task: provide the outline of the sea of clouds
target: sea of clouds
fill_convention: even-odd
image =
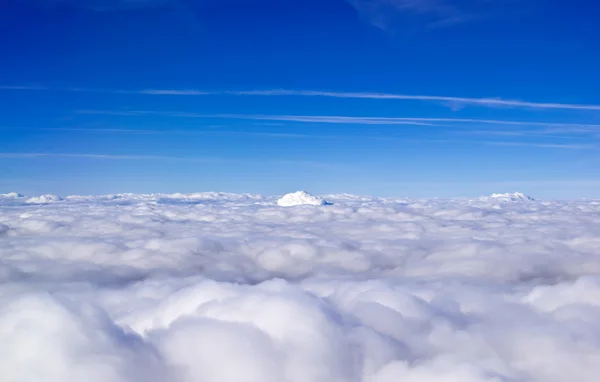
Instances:
[[[10,193],[0,197],[0,379],[4,382],[392,382],[596,382],[600,373],[600,201],[535,201],[513,194],[475,199],[388,199],[338,195],[323,196],[329,205],[278,206],[276,198],[220,193],[201,194],[78,196],[60,198],[49,195],[32,198]]]

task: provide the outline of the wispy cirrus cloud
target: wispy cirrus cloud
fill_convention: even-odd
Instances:
[[[372,92],[347,92],[279,89],[237,91],[230,90],[226,91],[179,90],[168,89],[147,89],[143,90],[128,92],[133,94],[156,95],[191,96],[224,95],[247,96],[283,96],[318,97],[357,99],[396,100],[413,101],[436,102],[441,102],[452,107],[470,105],[489,107],[508,107],[542,109],[560,109],[583,110],[591,110],[600,111],[600,105],[588,104],[559,103],[555,102],[539,102],[515,100],[510,100],[498,98],[482,98],[451,96],[425,95],[418,95]],[[120,93],[127,92],[119,90]]]
[[[137,110],[125,111],[80,110],[77,113],[84,114],[117,115],[129,116],[152,115],[159,115],[172,117],[193,118],[208,118],[233,119],[263,121],[293,122],[310,123],[345,124],[382,125],[405,125],[428,126],[436,126],[430,121],[408,118],[389,118],[367,117],[333,116],[286,115],[263,115],[241,114],[206,114],[183,112],[172,112],[150,111]]]
[[[482,98],[451,96],[425,95],[418,95],[372,92],[348,92],[309,90],[277,89],[238,91],[206,91],[198,90],[150,89],[131,92],[136,94],[159,95],[195,96],[218,95],[261,96],[285,96],[318,97],[357,99],[400,100],[411,101],[442,102],[456,107],[458,105],[473,105],[491,107],[514,107],[540,109],[563,109],[586,110],[600,110],[600,105],[547,102],[537,102],[484,97]]]
[[[0,85],[0,90],[50,90],[50,88],[42,86],[28,85]]]
[[[103,12],[108,11],[131,10],[157,6],[171,2],[174,0],[16,0],[36,6],[45,8],[66,5],[83,9]]]
[[[514,100],[508,100],[496,98],[481,98],[446,96],[424,95],[415,95],[384,93],[360,92],[339,92],[278,89],[280,90],[268,90],[229,92],[227,94],[243,95],[282,96],[330,97],[339,98],[398,100],[431,101],[467,105],[475,105],[493,107],[515,107],[545,109],[564,109],[587,110],[600,110],[600,105],[560,103],[537,102]]]
[[[26,90],[33,91],[48,90],[74,92],[85,92],[121,94],[167,96],[272,96],[320,97],[350,99],[396,100],[403,101],[416,101],[441,103],[452,108],[461,107],[468,105],[486,107],[502,107],[536,109],[553,109],[586,110],[600,111],[600,105],[552,102],[541,102],[517,100],[511,100],[499,98],[428,95],[417,95],[375,92],[356,92],[282,89],[250,90],[240,90],[209,91],[194,89],[145,89],[139,90],[68,88],[50,88],[38,86],[12,86],[2,85],[1,90]]]
[[[41,130],[50,130],[60,132],[100,133],[106,133],[152,135],[173,135],[192,136],[196,135],[205,136],[221,135],[232,136],[252,136],[272,138],[341,138],[338,136],[317,136],[306,134],[286,133],[264,132],[240,131],[228,131],[224,130],[210,131],[186,130],[170,130],[148,129],[132,129],[110,128],[41,128]]]
[[[284,121],[318,123],[363,124],[368,125],[392,125],[397,124],[401,125],[405,124],[421,126],[441,126],[447,124],[475,124],[494,125],[517,126],[521,127],[525,126],[553,128],[550,131],[554,133],[559,132],[577,131],[582,132],[600,131],[600,124],[588,124],[524,121],[486,119],[458,118],[407,117],[372,117],[338,116],[276,115],[221,114],[205,115],[199,114],[192,114],[192,115],[210,118],[220,118],[279,121]]]
[[[274,164],[281,165],[297,165],[320,168],[340,168],[345,165],[334,163],[328,163],[306,160],[288,160],[276,158],[261,160],[257,160],[249,158],[230,158],[208,157],[187,157],[171,156],[149,155],[87,154],[89,153],[63,153],[41,152],[30,153],[26,152],[0,152],[0,159],[29,159],[52,158],[73,158],[97,160],[115,160],[136,161],[141,160],[176,161],[206,163],[226,163],[272,165]]]
[[[545,148],[556,149],[581,150],[586,150],[597,149],[597,147],[592,145],[586,144],[574,144],[552,143],[523,142],[491,141],[484,141],[481,143],[488,145],[496,146],[517,147]]]
[[[115,160],[172,160],[195,161],[200,161],[209,162],[220,161],[216,158],[197,158],[166,156],[142,155],[125,155],[103,154],[70,153],[37,153],[15,152],[0,152],[0,158],[9,158],[18,159],[51,157],[80,158],[94,159]]]
[[[172,130],[139,128],[135,129],[111,128],[79,128],[57,127],[55,128],[40,128],[35,130],[47,130],[59,132],[91,134],[117,134],[150,135],[191,136],[216,136],[249,137],[277,139],[327,140],[395,141],[400,142],[423,143],[465,143],[504,146],[517,146],[551,148],[578,149],[589,149],[594,147],[589,145],[566,144],[520,143],[499,141],[442,139],[419,139],[388,135],[338,134],[329,135],[319,134],[281,133],[274,132],[222,130],[211,131],[201,130]],[[549,138],[580,140],[581,136],[557,136],[546,134],[544,130],[537,132],[523,131],[471,130],[456,130],[451,133],[482,136],[486,135],[507,137],[538,136]],[[33,128],[0,126],[0,130],[34,130]],[[135,156],[130,159],[137,159]]]
[[[135,91],[133,92],[138,94],[157,95],[186,95],[190,96],[207,95],[214,95],[219,93],[212,92],[199,90],[180,90],[158,89],[142,89],[144,90]]]
[[[400,22],[402,19],[406,19],[413,24],[420,22],[426,24],[443,23],[449,25],[461,22],[465,20],[466,14],[448,0],[347,0],[366,21],[381,29],[388,29],[392,24]]]
[[[363,19],[383,30],[413,29],[419,27],[436,28],[445,27],[487,18],[490,13],[494,13],[507,6],[507,1],[500,2],[492,0],[483,1],[479,0],[347,0],[356,10]]]
[[[48,130],[78,133],[127,134],[145,135],[149,134],[164,135],[181,135],[185,136],[202,135],[224,135],[245,137],[249,136],[279,139],[335,140],[385,141],[403,143],[428,144],[458,144],[481,145],[534,148],[576,150],[586,150],[599,149],[594,145],[590,144],[529,142],[463,139],[441,138],[409,138],[401,136],[382,136],[357,134],[353,135],[345,135],[341,134],[335,135],[280,133],[245,131],[204,131],[137,129],[99,128],[88,129],[84,128],[44,128],[41,130]],[[60,153],[0,153],[0,158],[16,158],[64,157],[115,160],[160,160],[201,162],[266,163],[271,163],[271,161],[257,161],[252,159],[238,158],[209,158],[139,155],[86,154]],[[330,164],[308,161],[289,161],[272,158],[279,163],[301,164],[319,167],[328,167]]]
[[[478,135],[513,137],[525,137],[529,136],[538,137],[562,139],[582,139],[582,136],[588,136],[594,138],[600,138],[600,129],[559,129],[517,130],[499,130],[481,129],[479,130],[458,130],[454,132],[458,134]]]
[[[339,124],[376,125],[403,125],[426,126],[450,126],[463,125],[467,126],[478,125],[489,125],[523,127],[544,127],[548,133],[561,133],[578,132],[583,133],[600,132],[600,124],[561,123],[557,122],[523,121],[468,118],[443,118],[421,117],[380,117],[358,116],[310,115],[279,115],[257,114],[207,114],[183,112],[136,110],[76,110],[77,114],[89,114],[127,116],[159,115],[172,117],[218,119],[232,119],[262,121],[291,122],[308,123]]]
[[[133,110],[127,111],[81,110],[77,113],[89,114],[135,116],[154,115],[189,118],[215,118],[249,120],[326,124],[349,124],[370,126],[381,125],[412,125],[416,126],[442,128],[445,133],[455,133],[467,135],[518,137],[530,136],[535,137],[581,140],[587,136],[597,138],[600,131],[600,124],[585,124],[483,119],[454,118],[404,117],[376,117],[277,115],[219,114],[200,114],[194,113]],[[483,144],[484,145],[579,150],[598,149],[587,140],[584,144],[572,143],[525,142],[485,140],[437,139],[423,139],[405,138],[401,136],[374,136],[359,134],[338,134],[330,135],[247,131],[207,130],[165,130],[98,128],[91,129],[73,128],[50,128],[50,130],[98,133],[153,134],[210,135],[250,136],[273,138],[298,139],[322,139],[341,140],[348,139],[396,141],[400,142],[431,143]],[[500,126],[518,127],[516,130],[498,130]],[[495,127],[495,129],[481,128],[481,124]],[[561,133],[566,135],[555,135]]]
[[[404,138],[396,136],[358,135],[347,135],[339,134],[333,135],[311,134],[282,133],[247,131],[211,131],[177,130],[137,129],[102,128],[41,128],[41,130],[49,130],[59,132],[86,133],[95,134],[121,134],[144,135],[199,136],[220,136],[269,138],[278,139],[331,140],[366,140],[389,141],[442,143],[471,142],[475,143],[478,141],[456,141],[445,139],[418,139]],[[465,131],[465,133],[472,134],[477,134],[478,132]],[[502,134],[490,134],[493,135],[504,135]],[[21,130],[24,128],[16,128]],[[504,134],[509,136],[512,134]],[[489,143],[484,141],[484,144]]]

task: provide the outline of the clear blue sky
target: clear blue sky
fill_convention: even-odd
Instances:
[[[364,194],[408,196],[474,196],[496,192],[521,191],[543,198],[599,197],[600,186],[600,52],[599,3],[592,1],[456,0],[2,0],[0,20],[0,192],[16,191],[24,193],[97,194],[124,192],[188,192],[208,190],[276,194],[303,189],[315,193],[345,192]]]

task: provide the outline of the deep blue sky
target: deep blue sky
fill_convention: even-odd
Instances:
[[[343,192],[382,195],[431,196],[474,196],[494,192],[523,191],[542,198],[598,197],[600,188],[600,155],[598,144],[600,124],[600,28],[597,24],[600,6],[593,1],[469,0],[0,0],[0,192],[87,194],[126,192],[186,192],[211,190],[273,194],[304,189],[316,193]],[[420,96],[413,99],[381,98],[380,94]]]

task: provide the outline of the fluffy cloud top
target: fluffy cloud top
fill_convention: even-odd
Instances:
[[[482,382],[596,382],[600,369],[600,204],[596,201],[501,203],[494,199],[456,200],[383,199],[345,195],[327,196],[334,204],[327,208],[281,208],[273,198],[250,195],[202,193],[181,195],[124,195],[68,197],[58,203],[30,204],[23,198],[0,197],[0,366],[3,381],[194,382],[331,382],[388,382],[400,380]]]
[[[58,197],[59,196],[48,194],[47,194],[27,199],[26,203],[33,204],[46,204],[62,200],[62,198]]]
[[[513,193],[495,193],[490,196],[491,199],[494,199],[500,201],[531,201],[535,200],[531,197],[520,192],[517,192]]]
[[[297,192],[286,194],[277,201],[277,205],[286,207],[302,205],[327,205],[328,203],[323,199],[319,197],[310,194],[304,191],[297,191]]]
[[[10,193],[0,194],[0,198],[22,198],[23,196],[22,194],[15,192],[8,192]]]

